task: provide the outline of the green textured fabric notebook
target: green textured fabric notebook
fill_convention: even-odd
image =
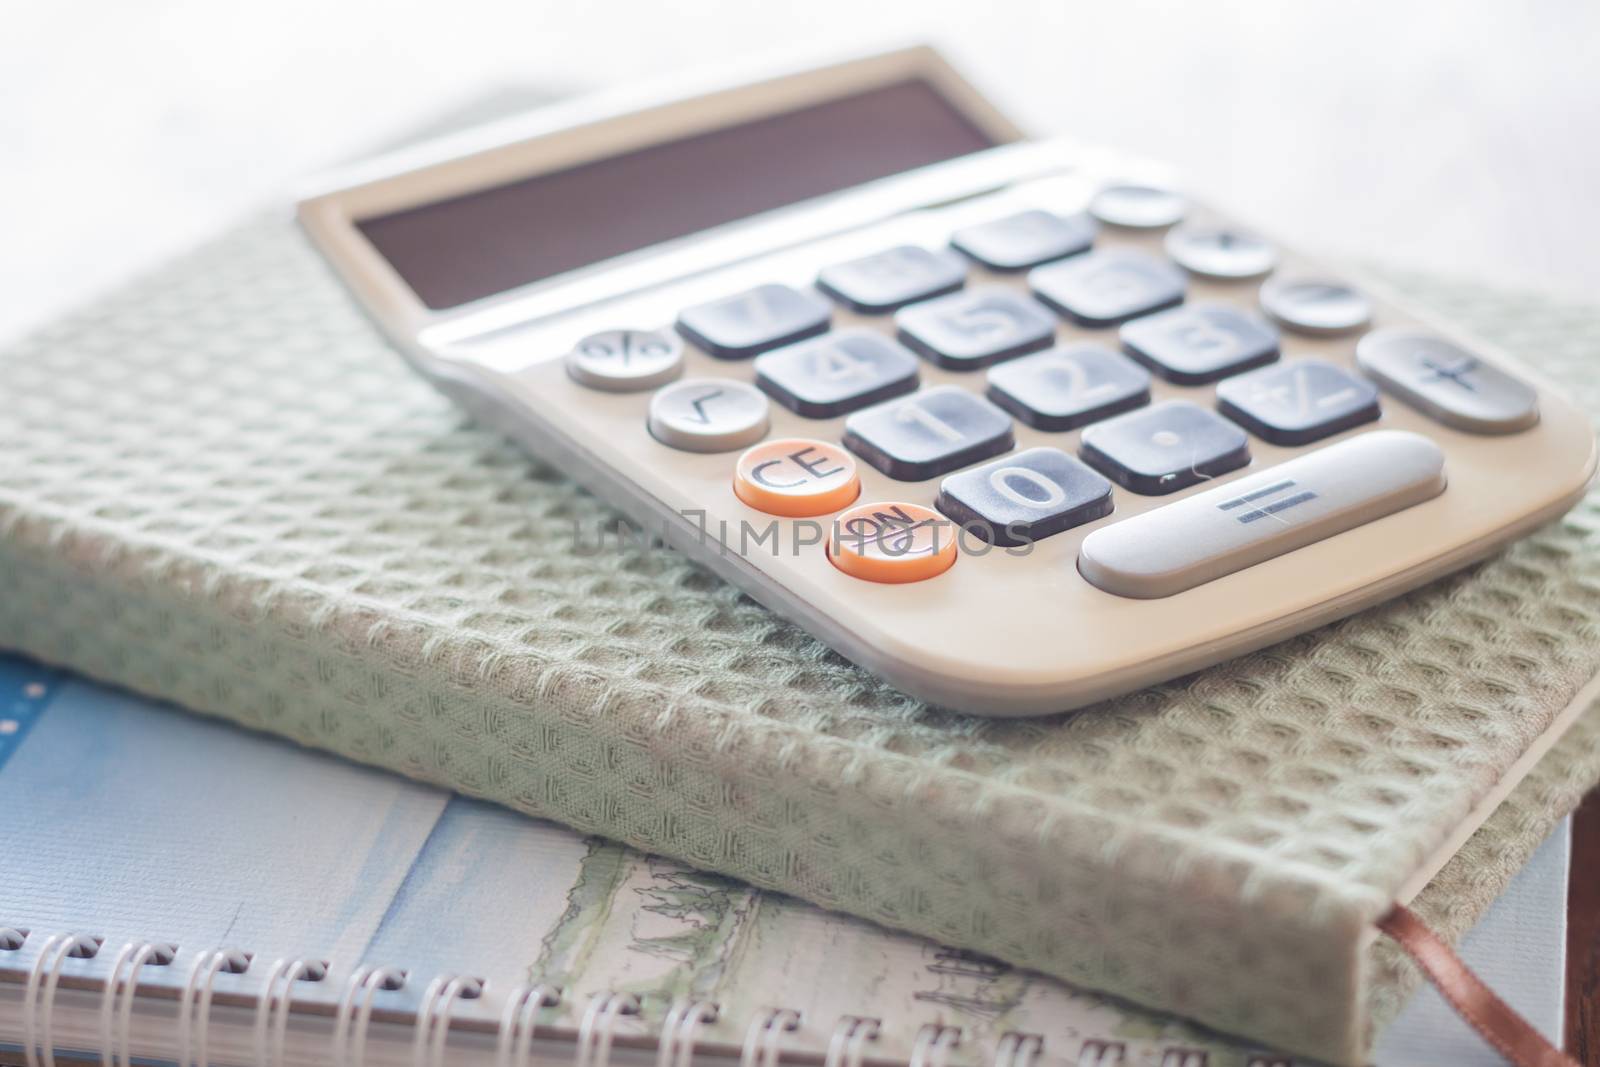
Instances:
[[[1415,976],[1373,936],[1373,921],[1456,849],[1600,666],[1600,563],[1595,500],[1498,558],[1366,614],[1188,678],[1054,719],[991,722],[939,712],[895,692],[679,557],[663,551],[577,554],[572,529],[606,519],[598,502],[490,432],[473,428],[387,350],[287,221],[258,221],[3,354],[0,367],[0,643],[140,691],[1013,962],[1303,1054],[1356,1063]],[[1586,717],[1491,822],[1420,896],[1417,907],[1448,932],[1464,929],[1600,769],[1600,724]],[[1600,312],[1404,278],[1408,291],[1544,367],[1600,413]]]

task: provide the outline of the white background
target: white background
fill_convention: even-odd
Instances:
[[[1574,295],[1600,295],[1600,5],[1586,0],[1498,3],[1245,0],[1221,3],[984,3],[977,0],[742,2],[547,3],[438,0],[434,3],[194,0],[0,0],[0,338],[8,337],[218,229],[244,210],[287,201],[295,180],[483,93],[515,86],[578,89],[776,49],[856,48],[879,38],[921,36],[940,44],[1026,123],[1176,161],[1196,189],[1285,237],[1334,256],[1382,260]]]

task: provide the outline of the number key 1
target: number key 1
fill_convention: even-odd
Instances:
[[[1010,421],[1005,413],[987,401],[957,386],[940,386],[854,414],[845,423],[844,445],[882,472],[895,480],[916,481],[931,478],[1009,450],[1015,444]]]

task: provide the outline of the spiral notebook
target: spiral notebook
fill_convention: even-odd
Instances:
[[[859,1062],[1199,1067],[1290,1061],[975,955],[932,944],[496,808],[187,715],[18,660],[0,658],[0,856],[0,1057],[39,1064],[59,1055],[121,1063],[300,1065],[607,1063],[851,1064]],[[1559,1024],[1566,851],[1558,834],[1500,904],[1523,923],[1492,942],[1493,912],[1480,930],[1479,963],[1492,975],[1521,960],[1524,974],[1501,989],[1548,1029]],[[1484,1045],[1426,992],[1386,1037],[1399,1064],[1494,1062]]]

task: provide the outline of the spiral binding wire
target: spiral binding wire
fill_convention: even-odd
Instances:
[[[1076,1067],[1124,1067],[1126,1047],[1120,1042],[1110,1041],[1087,1040],[1081,1045]]]
[[[481,997],[483,983],[477,979],[459,975],[439,975],[431,981],[424,993],[413,1035],[412,1067],[444,1067],[443,1060],[449,1028],[451,1011],[458,1000]]]
[[[1033,1061],[1043,1052],[1044,1040],[1042,1035],[1009,1031],[1002,1035],[997,1041],[991,1067],[1032,1067]]]
[[[65,961],[70,958],[91,959],[97,955],[102,943],[100,938],[84,935],[53,935],[45,941],[30,971],[25,988],[22,1010],[24,1022],[24,1051],[27,1067],[55,1067],[53,1021],[54,1002]]]
[[[632,994],[602,993],[592,998],[580,1023],[574,1067],[608,1067],[615,1026],[622,1016],[639,1014],[640,1008],[638,998]]]
[[[123,945],[111,967],[101,999],[100,1030],[101,1060],[103,1067],[117,1067],[120,1059],[121,1067],[131,1067],[129,1044],[134,1001],[140,975],[145,966],[168,966],[176,956],[177,945],[146,943],[136,946],[131,942]],[[124,981],[123,970],[125,962],[129,968]],[[114,1016],[116,1024],[115,1038],[113,1034]]]
[[[103,946],[102,938],[80,934],[50,936],[42,943],[27,973],[21,1008],[26,1067],[55,1067],[54,1007],[67,960],[94,960]],[[159,942],[128,942],[119,949],[102,980],[98,1017],[101,1067],[133,1067],[132,1018],[143,969],[173,965],[179,947]],[[196,953],[178,998],[176,1067],[210,1067],[209,1024],[218,977],[246,974],[254,963],[251,955],[233,948]],[[324,981],[330,968],[324,960],[279,958],[269,967],[254,999],[253,1046],[255,1067],[283,1067],[295,983]],[[365,1067],[368,1034],[379,994],[402,990],[409,980],[405,970],[363,965],[348,975],[336,1007],[330,1045],[334,1067]],[[487,989],[482,979],[445,973],[430,979],[416,1011],[411,1038],[411,1067],[444,1067],[453,1013],[460,1002],[478,999]],[[495,1067],[531,1067],[540,1011],[561,1006],[564,991],[548,984],[525,982],[506,991],[496,1027]],[[635,994],[604,992],[590,998],[577,1029],[572,1067],[608,1067],[619,1021],[642,1011]],[[657,1037],[655,1067],[692,1067],[702,1030],[721,1021],[721,1007],[713,1001],[680,999],[669,1006]],[[784,1035],[800,1030],[801,1012],[776,1006],[757,1014],[744,1031],[738,1067],[781,1067]],[[847,1014],[839,1019],[828,1041],[823,1067],[864,1067],[869,1047],[881,1037],[882,1019]],[[966,1036],[959,1027],[931,1023],[919,1028],[905,1067],[945,1067]],[[1010,1031],[999,1035],[988,1067],[1034,1067],[1045,1049],[1042,1035]],[[1115,1067],[1125,1062],[1125,1045],[1088,1039],[1079,1050],[1078,1067]],[[29,939],[28,932],[0,926],[0,952],[19,951]]]
[[[802,1018],[801,1013],[788,1008],[774,1008],[755,1018],[747,1030],[741,1054],[740,1067],[778,1067],[780,1051],[779,1046],[782,1033],[798,1031]]]
[[[950,1051],[959,1045],[964,1035],[959,1028],[936,1024],[929,1024],[920,1028],[916,1037],[908,1067],[946,1067]]]
[[[294,983],[301,981],[320,982],[326,975],[327,965],[320,961],[297,959],[291,961],[279,958],[272,964],[259,996],[254,1031],[254,1046],[256,1067],[282,1067]],[[269,1057],[269,1031],[271,1040]]]
[[[403,988],[407,977],[406,972],[390,968],[361,966],[350,975],[336,1012],[333,1040],[335,1067],[358,1066],[364,1062],[367,1033],[377,994],[382,991],[397,991]]]
[[[535,1033],[538,1011],[559,1006],[562,995],[560,989],[548,985],[538,984],[515,986],[506,999],[499,1026],[496,1055],[496,1067],[529,1067],[531,1060],[531,1046]]]
[[[178,1033],[179,1055],[176,1067],[190,1067],[191,1062],[199,1067],[209,1067],[209,1024],[216,979],[221,974],[245,974],[252,961],[251,955],[235,950],[222,949],[198,954],[190,969],[187,980],[179,1001]]]
[[[720,1007],[713,1002],[705,1001],[692,1002],[680,1001],[672,1006],[664,1020],[658,1042],[657,1067],[690,1067],[699,1028],[703,1025],[716,1023],[720,1015]]]
[[[881,1020],[866,1016],[844,1015],[837,1024],[830,1040],[824,1067],[862,1067],[867,1043],[877,1040],[881,1032]]]

